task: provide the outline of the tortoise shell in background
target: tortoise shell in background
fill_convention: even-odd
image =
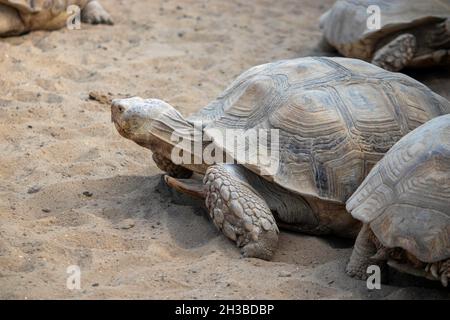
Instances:
[[[431,25],[445,20],[450,17],[450,0],[427,0],[429,1],[418,0],[338,0],[331,9],[324,13],[320,19],[320,24],[327,42],[337,49],[344,56],[368,60],[372,57],[376,48],[381,40],[389,38],[392,35],[404,32],[412,32],[416,29],[427,25]],[[367,10],[370,5],[377,5],[380,9],[380,29],[369,30],[367,26],[367,21],[370,16]],[[422,47],[426,46],[427,37],[428,32],[424,31],[424,40],[418,45]]]
[[[432,262],[444,260],[450,257],[450,115],[445,115],[431,120],[413,131],[396,143],[381,161],[377,164],[347,203],[347,208],[353,217],[367,223],[377,238],[385,247],[392,248],[400,247],[411,253],[420,260],[426,262]]]

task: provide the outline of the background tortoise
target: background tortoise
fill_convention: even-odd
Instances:
[[[390,265],[403,271],[433,279],[441,280],[443,285],[447,287],[450,274],[450,115],[444,115],[431,120],[413,131],[398,141],[377,165],[373,169],[358,189],[347,202],[347,208],[354,217],[365,223],[359,234],[346,273],[359,278],[365,278],[368,265],[381,264],[388,259]]]
[[[427,67],[440,64],[450,65],[450,0],[431,0],[427,1],[419,0],[338,0],[334,6],[321,17],[320,22],[325,41],[332,45],[344,56],[366,60],[391,71],[398,71],[405,67]],[[370,15],[367,10],[370,5],[376,5],[380,7],[381,28],[377,30],[368,30],[367,21]]]
[[[61,28],[66,26],[66,22],[70,15],[66,11],[69,5],[77,5],[81,10],[81,21],[95,24],[99,23],[112,24],[112,20],[110,16],[96,0],[0,0],[0,36],[5,36],[18,35],[35,30],[52,30]]]
[[[432,118],[450,112],[450,102],[408,76],[386,71],[361,60],[342,58],[326,58],[310,57],[276,62],[254,67],[240,75],[219,97],[197,113],[186,119],[172,107],[161,100],[134,98],[114,100],[112,104],[112,118],[120,134],[153,151],[155,161],[160,168],[173,176],[188,177],[191,170],[204,176],[204,186],[195,179],[182,179],[166,178],[169,185],[193,195],[206,197],[206,205],[215,224],[229,238],[235,241],[245,256],[269,259],[277,245],[278,231],[274,216],[281,226],[312,234],[332,233],[353,238],[361,227],[345,210],[345,202],[356,189],[375,164],[405,134]],[[198,154],[193,154],[199,164],[183,163],[182,168],[170,161],[175,142],[172,138],[176,134],[189,136],[188,144],[199,137],[194,136],[194,126],[202,121],[204,134],[226,153],[234,154],[221,140],[221,134],[230,129],[242,129],[246,132],[253,129],[278,129],[280,142],[276,147],[279,152],[279,162],[272,176],[265,174],[263,163],[270,163],[270,156],[260,159],[259,164],[218,164],[207,166]],[[183,152],[189,154],[187,147]]]

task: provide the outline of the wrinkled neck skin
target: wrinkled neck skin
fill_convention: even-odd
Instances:
[[[201,131],[195,129],[193,124],[185,120],[179,112],[174,109],[171,109],[166,112],[162,113],[158,118],[154,120],[143,131],[147,133],[141,136],[137,135],[132,140],[143,147],[150,149],[153,153],[157,153],[171,160],[173,150],[176,146],[178,151],[181,145],[184,158],[189,157],[190,161],[184,163],[180,165],[195,172],[203,174],[206,170],[207,166],[202,163],[200,154],[194,165],[194,144],[199,142],[202,147],[198,152],[203,152],[203,148]],[[179,143],[181,137],[183,140],[183,144]]]

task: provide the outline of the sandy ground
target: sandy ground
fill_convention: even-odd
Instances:
[[[17,299],[64,298],[163,298],[200,299],[204,298],[353,299],[450,298],[449,291],[442,290],[438,284],[391,272],[390,285],[383,285],[381,290],[369,291],[364,283],[347,277],[343,270],[351,252],[351,242],[333,238],[322,238],[282,232],[278,252],[270,262],[253,259],[241,259],[238,249],[215,229],[200,207],[182,205],[186,201],[160,184],[160,172],[152,161],[150,152],[119,136],[111,124],[109,106],[88,99],[88,93],[94,90],[118,96],[133,95],[165,99],[186,115],[204,106],[240,73],[251,66],[279,59],[292,58],[316,53],[315,48],[320,36],[317,19],[333,1],[294,0],[160,1],[119,0],[101,1],[115,18],[114,27],[83,25],[81,30],[41,32],[0,40],[0,298]],[[449,97],[448,71],[437,70],[415,75],[443,95]],[[66,267],[77,264],[81,269],[81,290],[69,290],[66,286]]]

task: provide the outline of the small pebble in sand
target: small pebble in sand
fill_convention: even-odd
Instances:
[[[41,189],[41,187],[37,186],[33,186],[29,188],[27,192],[29,194],[33,194],[39,192]]]
[[[282,271],[280,272],[279,272],[278,276],[281,277],[291,277],[291,273],[287,271]]]
[[[135,223],[133,219],[126,219],[124,220],[123,220],[117,224],[116,229],[129,229],[134,227],[135,225]]]
[[[93,193],[88,191],[84,191],[83,194],[84,196],[88,197],[92,197],[93,195]]]

